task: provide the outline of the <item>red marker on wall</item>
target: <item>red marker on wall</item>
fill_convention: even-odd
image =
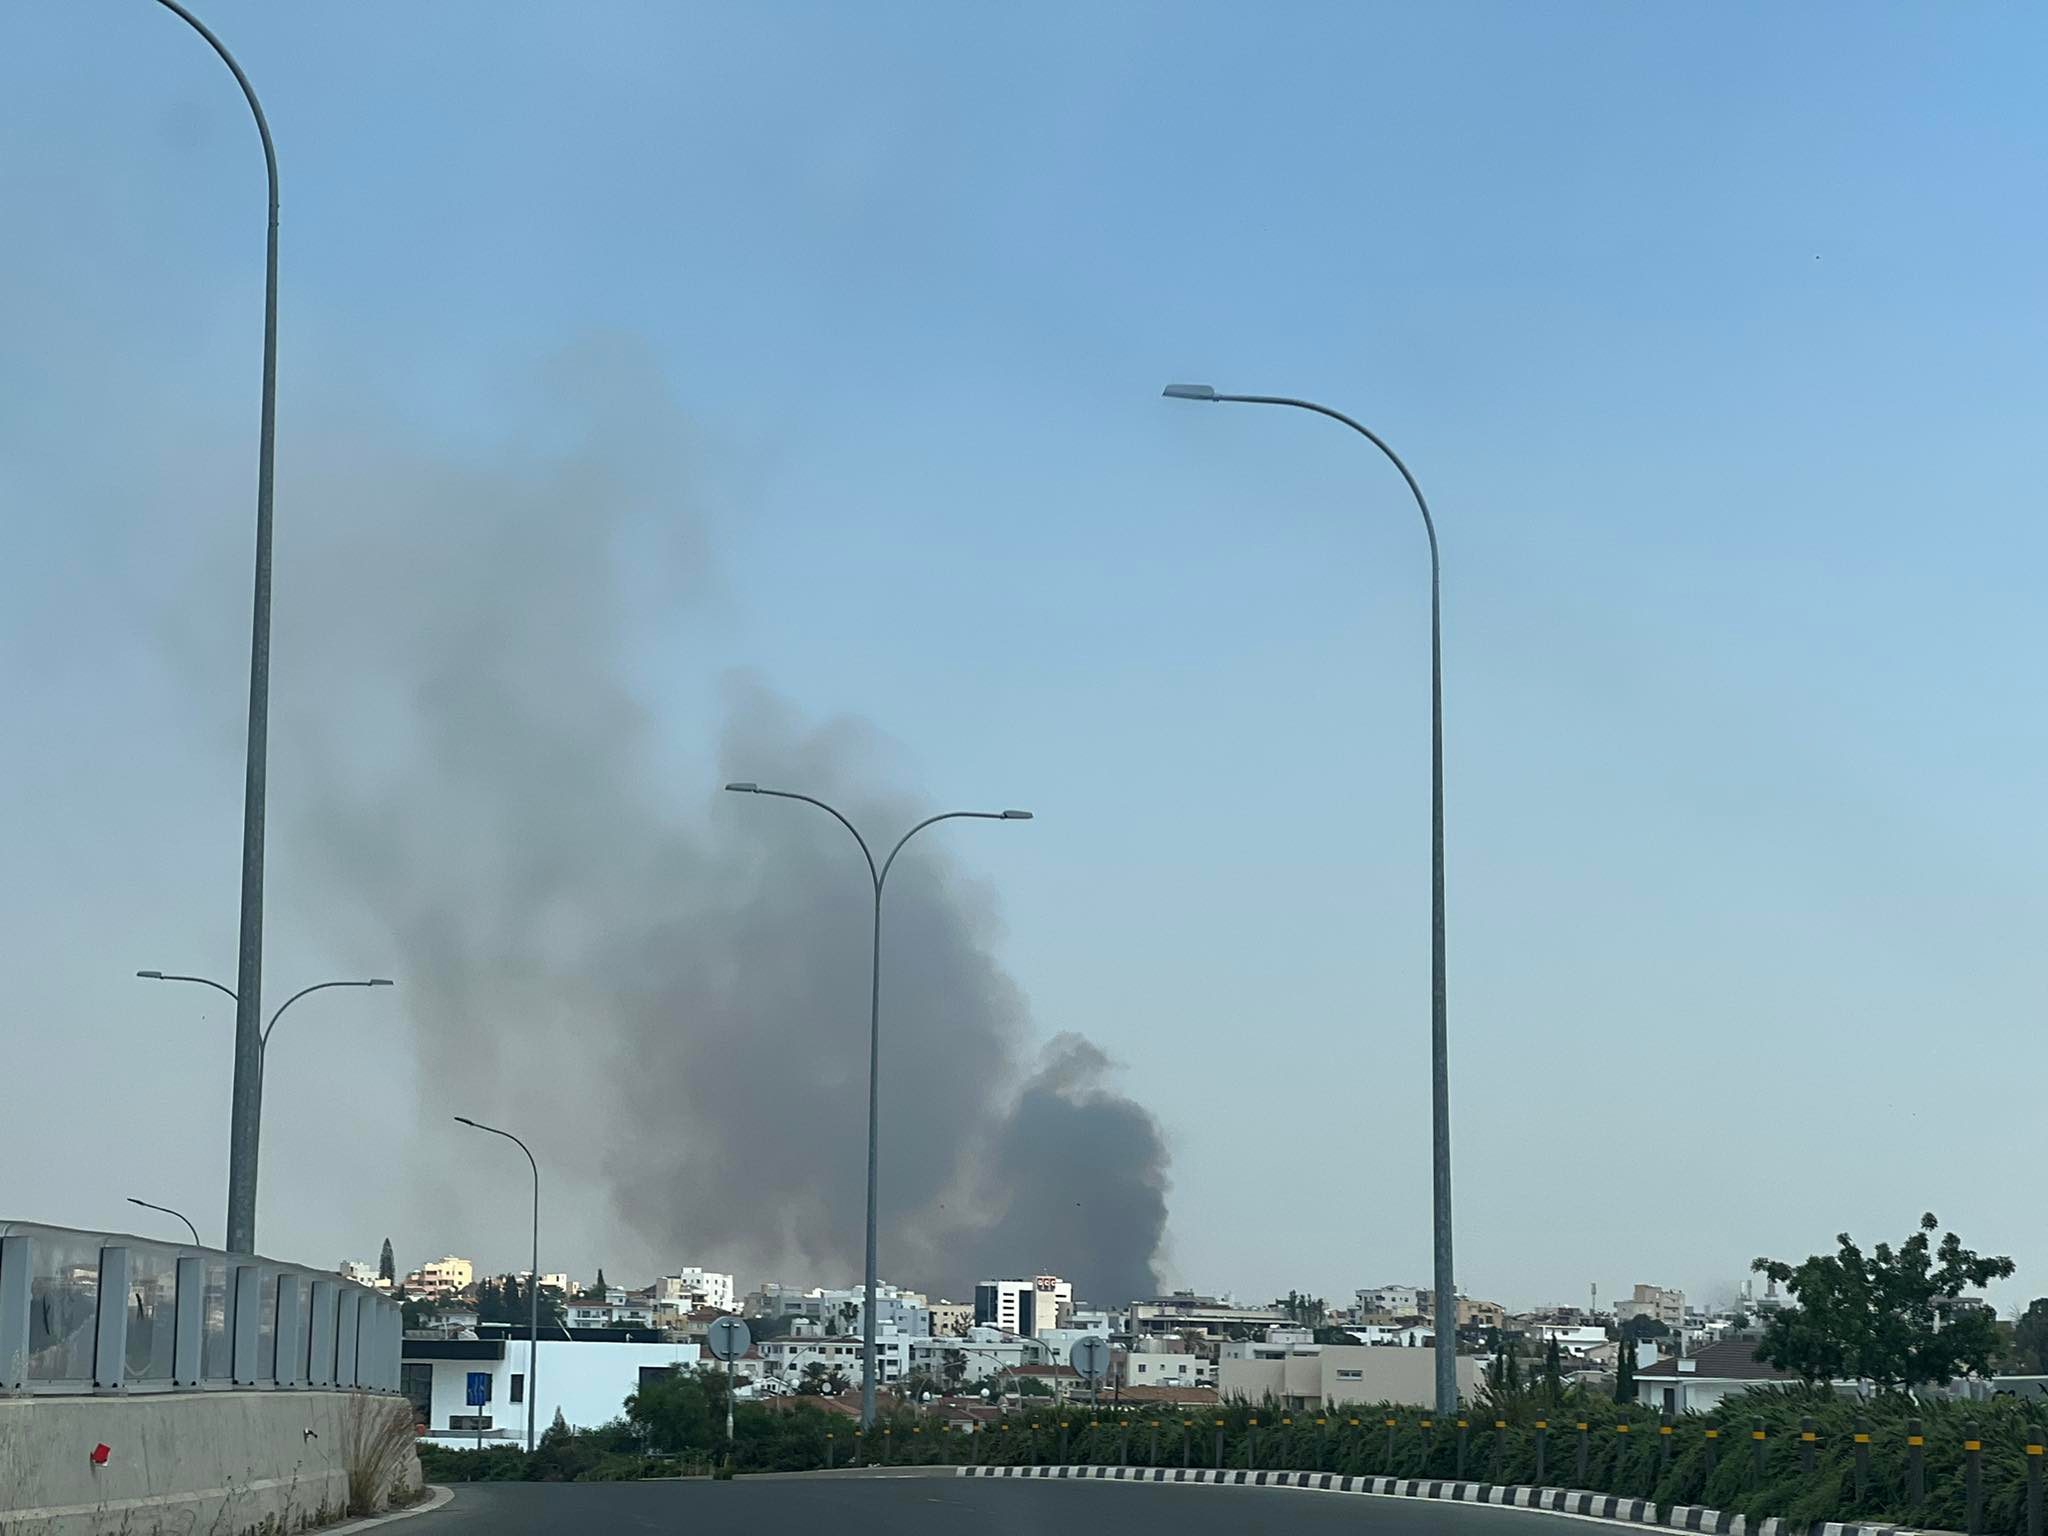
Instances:
[[[98,1443],[90,1453],[90,1460],[95,1467],[106,1465],[111,1455],[110,1447],[103,1443]]]

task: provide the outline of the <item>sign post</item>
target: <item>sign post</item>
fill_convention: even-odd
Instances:
[[[1107,1339],[1092,1334],[1076,1340],[1070,1351],[1070,1363],[1079,1375],[1090,1383],[1091,1391],[1091,1407],[1099,1406],[1099,1383],[1109,1367],[1110,1347]]]
[[[472,1371],[466,1374],[466,1403],[473,1409],[481,1409],[491,1401],[492,1379],[489,1373]],[[474,1415],[479,1451],[483,1445],[482,1415],[478,1413]]]
[[[712,1323],[707,1334],[707,1344],[713,1356],[726,1362],[728,1382],[726,1424],[729,1454],[734,1441],[734,1411],[733,1407],[734,1361],[745,1354],[751,1345],[751,1332],[745,1321],[737,1317],[723,1316]]]

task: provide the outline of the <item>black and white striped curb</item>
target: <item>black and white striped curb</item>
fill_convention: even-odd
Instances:
[[[1005,1477],[1277,1487],[1357,1494],[1451,1500],[1548,1511],[1701,1533],[1705,1536],[1953,1536],[1947,1533],[1829,1522],[1806,1525],[1773,1517],[1751,1523],[1742,1515],[1696,1506],[1672,1506],[1662,1512],[1653,1501],[1583,1491],[1441,1480],[1359,1476],[1317,1472],[1255,1471],[1241,1469],[1112,1467],[1103,1465],[1041,1466],[960,1466],[957,1476]]]

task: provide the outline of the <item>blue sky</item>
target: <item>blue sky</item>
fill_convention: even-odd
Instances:
[[[1382,431],[1423,480],[1444,536],[1454,1119],[1462,1286],[1523,1303],[1646,1282],[1726,1287],[1756,1253],[1803,1255],[1839,1231],[1900,1237],[1924,1207],[2022,1265],[2013,1299],[2048,1287],[2048,1244],[2026,1220],[2042,1067],[2043,455],[2043,19],[2019,8],[1575,5],[637,6],[215,4],[205,8],[264,94],[285,174],[278,670],[291,687],[294,503],[333,423],[374,416],[462,461],[547,437],[543,379],[576,347],[617,348],[674,399],[701,555],[638,573],[629,664],[679,785],[710,784],[722,688],[745,668],[814,719],[857,714],[898,743],[904,794],[924,803],[1030,805],[1029,830],[955,838],[951,854],[999,896],[1004,961],[1040,1030],[1087,1032],[1164,1124],[1175,1157],[1169,1278],[1206,1289],[1340,1292],[1427,1275],[1427,560],[1394,473],[1340,428],[1298,414],[1161,402],[1169,379],[1324,398]],[[0,172],[7,327],[0,353],[0,667],[11,726],[0,739],[0,923],[18,948],[0,1044],[37,1084],[0,1124],[6,1213],[111,1225],[141,1142],[168,1194],[214,1211],[225,1086],[130,970],[232,959],[239,685],[195,691],[180,657],[243,645],[261,264],[260,161],[242,106],[217,63],[145,0],[29,1],[0,20]],[[373,1251],[392,1193],[268,1208],[268,1249]],[[310,1081],[341,1083],[427,1026],[402,1007],[302,1042]],[[408,1095],[336,1095],[332,1138],[448,1155]],[[273,904],[273,976],[353,964]],[[321,1145],[272,1125],[281,1169],[318,1167]],[[409,1245],[516,1244],[419,1222]],[[127,1108],[111,1135],[76,1131],[108,1098]],[[712,820],[733,808],[679,789],[679,814]]]

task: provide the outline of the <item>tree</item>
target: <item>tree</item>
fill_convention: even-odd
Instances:
[[[1648,1314],[1637,1314],[1622,1324],[1619,1331],[1624,1342],[1632,1343],[1669,1338],[1673,1332],[1671,1328]]]
[[[1635,1379],[1635,1343],[1624,1336],[1617,1344],[1617,1365],[1615,1391],[1615,1402],[1622,1404],[1633,1402],[1636,1396]]]
[[[387,1283],[395,1283],[397,1277],[396,1273],[394,1252],[390,1238],[383,1239],[378,1268],[379,1278]]]
[[[1562,1396],[1561,1366],[1561,1352],[1558,1340],[1554,1334],[1549,1340],[1545,1359],[1544,1374],[1546,1394],[1553,1403]]]
[[[828,1374],[823,1362],[813,1360],[805,1366],[796,1389],[799,1396],[819,1396],[826,1395]]]
[[[596,1278],[592,1289],[599,1299],[603,1300],[608,1289],[604,1272],[600,1266],[596,1273]]]
[[[2048,1374],[2048,1297],[2034,1299],[2014,1321],[2010,1350],[2010,1357],[2021,1373]]]
[[[1772,1315],[1756,1351],[1758,1359],[1796,1373],[1809,1384],[1840,1379],[1866,1379],[1883,1388],[1946,1383],[1964,1372],[1988,1373],[1999,1350],[1995,1322],[1986,1308],[1954,1306],[1964,1291],[2012,1275],[2015,1266],[2008,1256],[1985,1257],[1963,1247],[1955,1232],[1944,1233],[1937,1248],[1930,1239],[1940,1223],[1927,1212],[1915,1232],[1896,1249],[1879,1242],[1867,1257],[1845,1232],[1837,1235],[1838,1253],[1812,1256],[1799,1265],[1759,1257],[1751,1267],[1785,1286],[1797,1304]]]
[[[1290,1289],[1285,1298],[1276,1298],[1271,1304],[1274,1309],[1283,1312],[1290,1322],[1300,1326],[1314,1328],[1322,1324],[1327,1315],[1327,1306],[1322,1298],[1313,1297],[1306,1293]]]

